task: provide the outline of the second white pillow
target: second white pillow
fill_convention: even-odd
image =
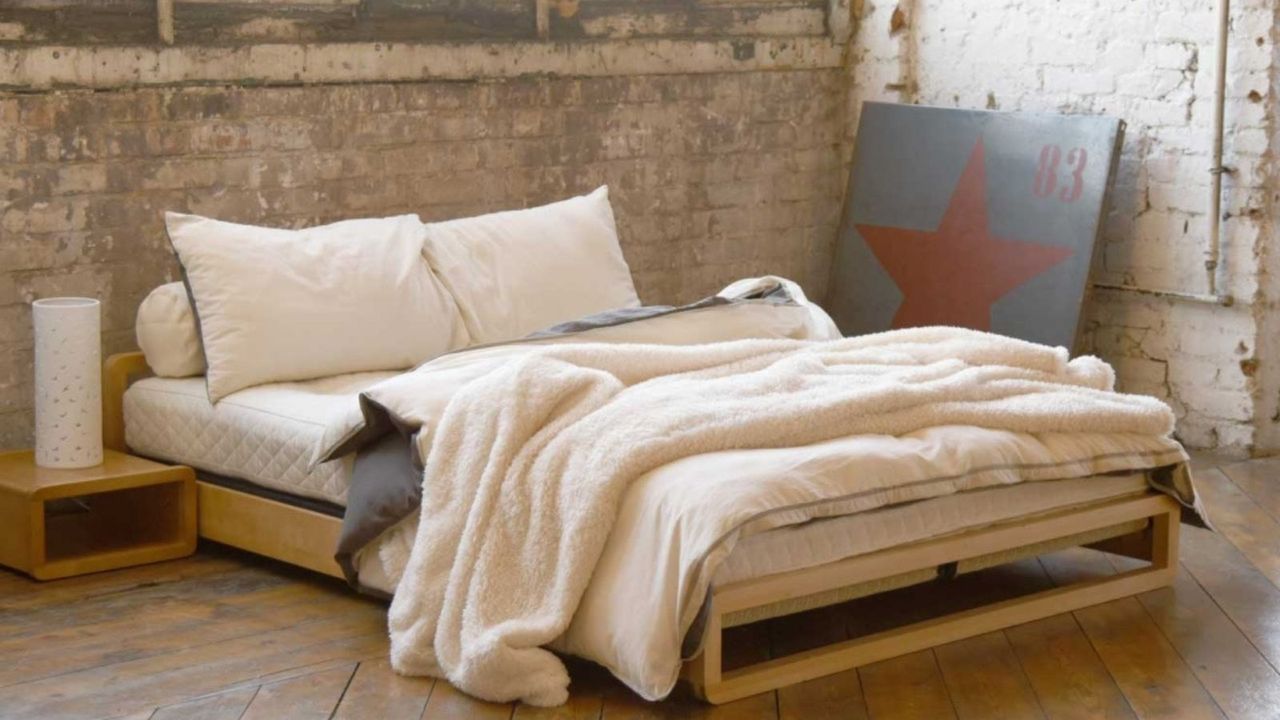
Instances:
[[[269,382],[310,379],[343,373],[406,368],[468,343],[455,304],[422,259],[423,231],[417,215],[345,221],[301,230],[274,229],[223,222],[192,215],[166,213],[166,226],[190,289],[208,368],[206,378],[211,402],[237,390]]]
[[[538,207],[428,224],[425,251],[432,267],[454,297],[474,344],[512,340],[547,327],[606,310],[640,305],[631,275],[620,248],[606,186],[589,194]]]

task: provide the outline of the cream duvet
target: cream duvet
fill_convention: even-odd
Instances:
[[[566,700],[569,677],[549,646],[597,660],[646,698],[659,698],[670,692],[680,668],[682,644],[702,605],[711,577],[737,541],[772,528],[980,487],[1175,465],[1186,457],[1169,435],[1173,415],[1159,400],[1114,393],[1111,369],[1093,357],[1069,360],[1065,351],[967,330],[926,328],[836,340],[743,339],[697,345],[654,345],[609,338],[609,342],[510,345],[447,356],[366,391],[366,420],[379,413],[413,432],[423,462],[421,513],[386,532],[381,549],[392,579],[399,577],[390,615],[393,665],[402,673],[439,675],[478,697],[553,706]],[[912,435],[948,429],[993,431],[1006,440],[983,452],[958,452],[955,457],[917,457],[908,452]],[[734,468],[735,454],[756,451],[809,458],[812,462],[773,463],[774,473]]]

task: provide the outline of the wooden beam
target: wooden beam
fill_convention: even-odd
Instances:
[[[590,77],[751,72],[778,70],[815,70],[841,67],[843,47],[825,37],[754,39],[755,52],[745,57],[738,49],[739,41],[676,39],[591,40],[568,43],[527,42],[262,44],[238,46],[53,46],[0,48],[0,89],[39,90],[76,87],[98,89],[156,86],[219,84],[285,85],[481,79],[538,76]]]
[[[166,45],[174,45],[174,0],[156,0],[157,14],[157,23],[158,35],[161,42]]]
[[[344,575],[334,557],[342,522],[339,518],[197,480],[198,504],[198,528],[200,537],[280,560],[290,564],[342,579]]]
[[[550,38],[550,20],[551,4],[553,0],[535,0],[536,33],[539,39],[546,40]]]
[[[834,41],[839,44],[843,44],[848,41],[852,33],[853,24],[852,15],[853,10],[851,0],[828,0],[827,17],[827,24],[828,32]]]

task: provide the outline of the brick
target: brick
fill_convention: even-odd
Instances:
[[[1197,45],[1190,43],[1182,42],[1178,43],[1163,43],[1156,46],[1152,59],[1156,68],[1179,70],[1189,70],[1195,68],[1198,63],[1198,54]]]
[[[99,164],[78,164],[76,165],[64,165],[58,168],[53,183],[52,194],[84,194],[105,191],[107,183],[107,169],[105,165]]]
[[[1115,76],[1108,72],[1095,72],[1079,67],[1065,68],[1049,67],[1044,69],[1044,89],[1053,92],[1064,92],[1076,95],[1088,95],[1112,93],[1116,91],[1117,84]]]
[[[1187,388],[1182,388],[1184,399],[1186,389],[1194,393],[1193,406],[1197,414],[1210,419],[1244,422],[1252,418],[1252,400],[1249,392],[1239,391],[1225,391],[1209,388],[1191,386]]]

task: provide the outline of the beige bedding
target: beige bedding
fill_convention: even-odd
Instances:
[[[680,642],[696,615],[716,569],[737,540],[775,527],[1005,483],[1159,467],[1183,460],[1182,449],[1168,437],[1173,415],[1155,399],[1110,393],[1111,369],[1092,357],[1068,362],[1065,351],[975,332],[946,328],[924,328],[822,343],[759,339],[694,347],[584,344],[532,349],[496,365],[449,398],[403,391],[410,386],[434,387],[431,364],[386,384],[397,392],[367,392],[398,417],[438,417],[432,432],[418,436],[427,457],[423,509],[390,614],[393,662],[401,672],[437,674],[479,697],[544,704],[562,703],[568,679],[560,662],[539,647],[549,643],[603,663],[644,697],[661,697],[671,690],[680,666]],[[938,476],[932,457],[888,458],[874,448],[834,448],[827,464],[759,475],[662,469],[739,448],[767,451],[844,442],[867,445],[953,424],[1037,435],[1103,433],[1127,437],[1122,451],[1056,461],[1040,441],[1013,448],[1014,461],[974,462],[965,473]],[[617,542],[627,558],[612,569],[606,546]],[[636,513],[635,533],[626,530],[629,513]]]

